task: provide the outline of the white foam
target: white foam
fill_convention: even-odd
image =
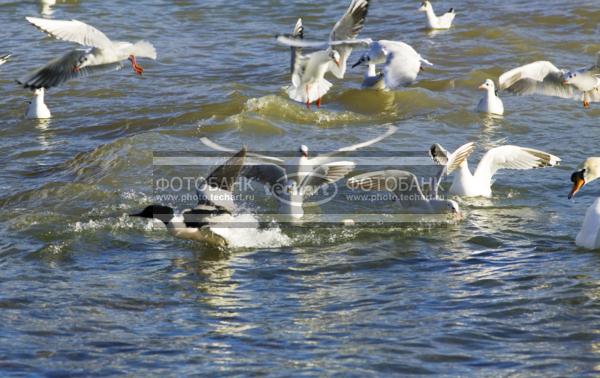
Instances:
[[[259,224],[256,218],[251,214],[241,214],[234,216],[230,222],[238,222],[244,225],[241,227],[211,227],[212,231],[225,239],[230,247],[235,248],[277,248],[291,245],[291,239],[283,233],[279,227],[275,227],[266,229],[258,229]]]

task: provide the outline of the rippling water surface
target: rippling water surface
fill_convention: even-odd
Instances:
[[[578,102],[553,98],[504,96],[506,116],[492,120],[472,112],[481,94],[475,88],[483,81],[517,65],[540,59],[552,60],[559,68],[589,66],[599,49],[600,4],[596,1],[436,1],[436,9],[457,8],[456,26],[448,31],[429,35],[417,2],[374,0],[362,36],[407,41],[434,64],[412,87],[389,93],[360,92],[362,70],[351,70],[344,82],[336,80],[320,111],[289,102],[282,88],[288,81],[289,49],[274,44],[273,34],[290,30],[297,16],[303,16],[308,38],[325,38],[348,1],[59,1],[46,17],[85,20],[115,39],[153,41],[160,57],[156,62],[140,61],[146,70],[140,79],[129,69],[73,82],[50,91],[46,100],[55,117],[46,122],[22,119],[29,95],[13,81],[71,46],[45,37],[23,19],[47,10],[34,1],[0,1],[1,52],[12,51],[15,58],[0,69],[0,373],[5,374],[159,375],[228,374],[317,375],[334,372],[349,375],[398,373],[565,376],[600,374],[600,254],[576,248],[573,242],[587,207],[600,192],[592,184],[572,203],[566,199],[571,171],[586,156],[598,154],[600,104],[584,111]],[[370,138],[389,122],[400,130],[373,149],[386,151],[425,150],[435,141],[453,149],[469,140],[479,143],[474,162],[486,148],[509,142],[550,151],[564,159],[559,169],[499,173],[492,199],[459,200],[466,216],[463,222],[445,227],[350,228],[282,230],[283,246],[219,250],[171,238],[162,230],[125,216],[151,201],[152,151],[202,151],[202,135],[229,146],[247,145],[256,150],[293,149],[302,138],[314,149],[328,150]]]

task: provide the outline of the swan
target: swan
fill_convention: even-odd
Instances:
[[[492,178],[499,169],[530,169],[535,168],[550,167],[558,165],[561,159],[555,156],[539,150],[511,145],[505,145],[491,149],[484,154],[474,173],[470,171],[467,160],[468,156],[463,160],[458,168],[449,191],[450,194],[467,197],[491,197],[492,193]],[[430,153],[433,159],[439,164],[444,165],[444,157],[448,153],[443,147],[438,144],[434,144],[430,149]],[[470,154],[474,149],[474,143],[470,142],[460,147],[459,150],[467,150]]]
[[[600,248],[600,198],[596,198],[592,205],[587,210],[582,225],[581,229],[578,233],[575,240],[575,244],[580,247],[590,249],[596,249]],[[568,196],[569,199],[573,198],[578,191],[586,184],[600,178],[600,157],[589,157],[583,162],[571,176],[571,180],[573,184],[572,188]]]
[[[583,108],[589,108],[591,102],[600,102],[600,53],[598,53],[596,63],[590,67],[572,71],[557,68],[555,65],[548,61],[538,61],[521,66],[510,70],[502,74],[499,78],[499,89],[520,95],[525,95],[538,94],[578,100],[583,102]]]
[[[503,115],[504,111],[504,107],[502,101],[497,94],[494,83],[491,79],[486,79],[483,84],[478,87],[480,89],[485,91],[483,98],[479,102],[476,109],[478,111],[476,112],[493,114],[499,115]]]
[[[427,27],[430,29],[449,29],[451,26],[456,14],[453,8],[450,8],[448,12],[440,16],[436,16],[433,9],[432,4],[428,1],[423,1],[421,6],[418,10],[422,12],[426,12],[427,22]]]

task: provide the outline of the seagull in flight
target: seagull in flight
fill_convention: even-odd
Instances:
[[[83,48],[77,48],[51,61],[18,81],[25,88],[34,89],[55,87],[71,79],[109,70],[115,70],[121,68],[124,60],[129,60],[134,71],[140,76],[144,69],[138,65],[136,57],[156,59],[156,51],[153,45],[146,41],[139,41],[135,43],[112,41],[103,33],[92,26],[76,20],[54,20],[32,17],[26,17],[27,21],[43,32],[57,39],[76,43],[83,46]]]

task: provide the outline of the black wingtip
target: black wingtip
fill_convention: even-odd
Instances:
[[[450,13],[454,13],[454,8],[452,8],[454,7],[450,8],[448,12]]]

